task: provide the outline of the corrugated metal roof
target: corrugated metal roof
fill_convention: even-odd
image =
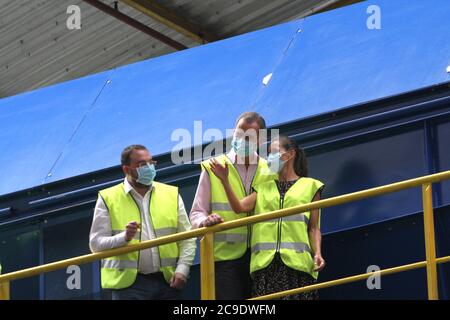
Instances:
[[[102,12],[81,0],[0,0],[0,98],[93,73],[172,52],[175,50],[166,45]],[[165,0],[157,2],[222,38],[244,33],[306,15],[313,8],[317,8],[335,1],[295,0],[196,0],[192,1],[180,0]],[[119,2],[120,11],[189,47],[200,45],[191,39],[165,26],[133,8]],[[66,10],[69,5],[78,5],[81,9],[82,30],[69,30],[66,26],[67,15]]]

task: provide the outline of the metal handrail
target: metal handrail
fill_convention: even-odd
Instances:
[[[319,283],[295,289],[283,291],[263,296],[256,297],[250,300],[267,300],[280,298],[289,295],[301,293],[325,288],[340,285],[363,280],[368,278],[372,276],[382,276],[415,269],[427,266],[426,265],[426,261],[422,261],[420,262],[414,263],[382,270],[375,272],[370,272],[362,274],[341,278],[334,280]]]
[[[214,280],[214,268],[213,237],[214,233],[260,222],[275,219],[309,211],[343,204],[385,194],[399,191],[415,187],[422,186],[425,222],[425,237],[427,261],[417,263],[422,267],[424,262],[427,267],[428,291],[430,299],[437,299],[437,285],[436,266],[437,260],[435,254],[434,231],[431,184],[444,180],[450,179],[450,170],[429,175],[390,184],[321,200],[302,205],[243,218],[232,221],[175,234],[118,248],[76,257],[0,275],[0,299],[9,298],[9,282],[65,268],[71,265],[77,265],[91,262],[110,257],[150,248],[165,244],[202,236],[200,252],[201,278],[201,299],[215,299]]]
[[[248,300],[266,300],[275,299],[290,295],[331,287],[349,283],[364,280],[370,277],[375,276],[383,276],[425,267],[427,266],[427,261],[421,261],[415,263],[394,267],[352,276],[337,279],[306,286],[300,288],[283,291],[267,295],[261,296],[256,297]],[[439,264],[450,262],[450,256],[440,258],[436,259],[436,263]]]

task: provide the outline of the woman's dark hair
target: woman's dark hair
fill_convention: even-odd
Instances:
[[[295,150],[294,165],[294,170],[297,175],[301,177],[308,177],[308,169],[307,162],[304,150],[298,145],[296,141],[286,136],[280,135],[278,140],[280,147],[283,147],[287,151],[291,150]]]

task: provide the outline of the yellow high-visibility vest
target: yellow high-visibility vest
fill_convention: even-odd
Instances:
[[[249,225],[237,228],[215,233],[214,240],[214,251],[215,261],[232,260],[242,257],[245,253],[250,244],[250,238]],[[209,160],[202,161],[202,170],[206,170],[209,175],[211,183],[211,211],[218,214],[223,218],[225,222],[235,220],[247,216],[252,213],[235,213],[232,209],[230,205],[221,181],[214,174],[211,170]],[[234,166],[226,155],[222,155],[215,158],[220,164],[228,163],[229,171],[228,179],[230,184],[238,199],[244,198],[247,194],[239,174]],[[268,168],[266,160],[260,157],[258,161],[258,166],[252,184],[252,188],[261,183],[275,179],[277,175],[272,173]]]
[[[178,188],[176,187],[157,182],[153,182],[151,191],[149,209],[151,221],[157,238],[171,234],[177,233],[178,219]],[[136,221],[141,223],[141,213],[138,205],[130,193],[125,193],[124,184],[121,183],[117,185],[100,191],[99,193],[108,209],[111,221],[112,235],[125,231],[127,224],[131,221]],[[132,285],[135,281],[138,270],[139,256],[139,251],[135,251],[130,253],[105,259],[101,261],[101,283],[103,288],[118,289],[126,288]],[[179,251],[177,243],[169,243],[158,247],[160,259],[160,269],[163,273],[167,283],[174,274],[179,255]],[[137,233],[134,239],[128,243],[132,244],[141,242],[141,233]]]
[[[307,273],[317,279],[318,273],[314,271],[313,253],[311,247],[308,234],[308,226],[310,218],[310,211],[278,219],[253,224],[251,244],[251,258],[250,273],[266,268],[271,262],[278,251],[282,260],[288,267]],[[275,181],[264,183],[256,187],[257,197],[254,215],[259,214],[309,203],[312,201],[317,192],[324,187],[323,183],[317,180],[305,177],[301,177],[286,193],[282,201],[280,195],[277,185]]]

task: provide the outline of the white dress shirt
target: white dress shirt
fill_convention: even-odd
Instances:
[[[90,248],[92,252],[98,252],[127,245],[128,243],[125,239],[125,231],[115,235],[112,235],[110,216],[107,208],[102,198],[98,197],[94,213],[93,221],[90,233]],[[150,217],[149,206],[152,186],[149,190],[143,197],[133,188],[126,178],[124,180],[124,188],[126,193],[130,193],[138,205],[141,215],[141,241],[154,239],[156,238]],[[189,239],[178,242],[179,250],[179,257],[175,273],[180,273],[187,277],[195,255],[196,243],[196,239]],[[140,251],[138,267],[139,272],[145,274],[154,273],[160,271],[160,263],[158,246]],[[179,195],[178,208],[178,232],[189,231],[191,227],[182,198]]]

